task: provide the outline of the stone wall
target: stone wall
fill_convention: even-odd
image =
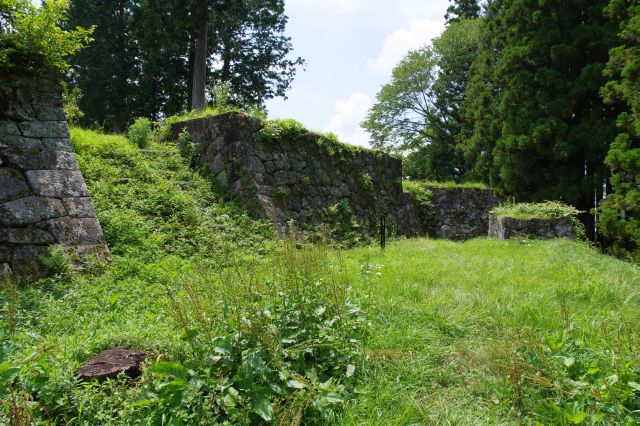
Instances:
[[[61,88],[55,75],[33,75],[0,71],[0,267],[22,277],[39,277],[45,273],[38,259],[46,254],[49,246],[60,245],[78,259],[90,253],[103,257],[108,253],[102,233],[83,177],[77,166],[62,105]]]
[[[556,219],[545,219],[539,218],[523,219],[506,216],[500,216],[491,212],[489,226],[489,236],[503,240],[509,239],[513,237],[525,237],[543,239],[563,238],[574,239],[576,238],[573,226],[573,221],[571,217],[567,217]]]
[[[378,231],[381,216],[386,213],[389,228],[402,235],[415,235],[420,232],[411,213],[409,196],[402,191],[402,161],[383,153],[344,145],[328,140],[320,135],[306,131],[289,138],[285,137],[278,140],[266,140],[260,133],[262,126],[260,120],[248,118],[241,114],[231,113],[194,120],[172,125],[172,131],[175,138],[185,127],[192,136],[195,145],[196,163],[205,166],[212,175],[240,199],[254,215],[270,220],[277,229],[283,230],[292,222],[297,228],[312,229],[321,224],[333,226],[350,226],[373,236]]]
[[[426,194],[421,197],[414,197],[414,213],[420,222],[423,234],[431,237],[448,239],[458,241],[487,236],[489,223],[489,212],[497,205],[498,201],[490,189],[463,187],[458,186],[447,187],[425,184],[423,188]]]

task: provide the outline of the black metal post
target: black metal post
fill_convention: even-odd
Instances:
[[[386,216],[382,214],[380,224],[380,243],[381,249],[385,250],[386,242]]]

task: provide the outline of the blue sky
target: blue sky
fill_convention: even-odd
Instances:
[[[289,18],[287,33],[292,39],[295,55],[304,57],[307,62],[305,71],[299,71],[289,91],[287,100],[277,99],[266,103],[271,117],[295,118],[310,129],[335,132],[346,143],[368,146],[368,134],[359,127],[381,86],[389,81],[392,68],[409,50],[420,47],[441,33],[444,28],[444,15],[449,4],[447,0],[286,0],[286,11]]]

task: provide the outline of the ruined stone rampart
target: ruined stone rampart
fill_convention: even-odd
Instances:
[[[0,267],[22,277],[28,276],[37,277],[44,273],[39,260],[51,245],[62,245],[71,255],[81,258],[90,253],[104,257],[108,251],[83,177],[77,166],[63,109],[60,84],[54,75],[37,75],[0,71]]]
[[[174,124],[172,130],[175,137],[184,129],[189,130],[195,144],[196,162],[205,166],[212,175],[239,198],[254,215],[270,220],[276,228],[282,230],[292,223],[298,228],[307,229],[323,224],[334,226],[348,226],[371,235],[378,231],[381,216],[386,214],[388,227],[400,234],[413,236],[420,232],[411,214],[408,196],[403,193],[401,180],[402,172],[401,160],[380,152],[340,144],[314,133],[304,131],[297,135],[269,141],[261,135],[262,124],[259,120],[245,117],[241,114],[230,113]]]
[[[568,238],[566,239],[576,239],[572,217],[552,218],[522,218],[503,216],[493,213],[490,214],[489,236],[495,238],[505,240],[516,237],[521,237],[541,239]]]

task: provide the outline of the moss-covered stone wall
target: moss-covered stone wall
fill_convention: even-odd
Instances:
[[[21,277],[39,277],[45,273],[39,260],[51,245],[60,245],[77,258],[82,258],[90,253],[105,257],[108,252],[85,182],[76,162],[63,109],[61,94],[62,89],[55,75],[34,75],[16,72],[12,73],[2,70],[0,76],[0,268]]]
[[[415,235],[420,232],[413,216],[408,195],[403,193],[401,180],[402,172],[402,161],[384,153],[341,144],[315,133],[305,131],[276,138],[266,138],[261,133],[264,124],[259,120],[235,113],[221,115],[188,121],[171,125],[175,139],[186,128],[191,135],[195,146],[195,163],[202,165],[221,183],[231,191],[257,216],[269,219],[278,230],[285,230],[290,223],[299,229],[318,229],[324,226],[329,229],[373,235],[379,231],[380,217],[386,215],[388,228],[402,235]]]

